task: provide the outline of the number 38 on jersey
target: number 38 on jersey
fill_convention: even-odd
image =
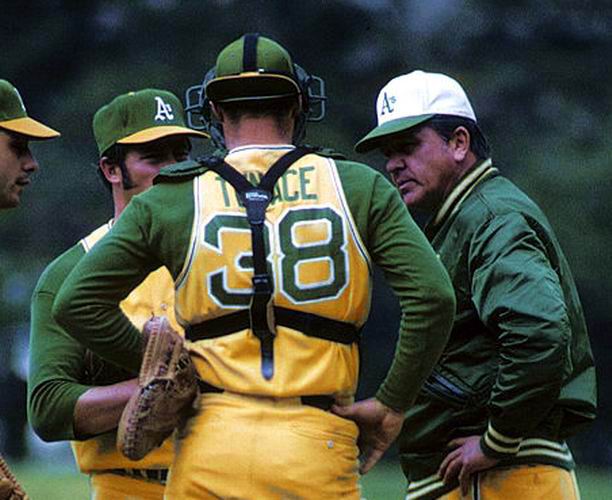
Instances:
[[[285,212],[276,224],[266,223],[264,234],[267,258],[270,274],[275,277],[276,287],[289,301],[298,304],[337,297],[346,286],[349,278],[346,233],[342,217],[330,207],[294,208]],[[211,298],[221,306],[226,308],[245,307],[250,304],[251,280],[253,270],[250,227],[244,214],[216,214],[205,224],[202,244],[211,250],[210,257],[219,264],[206,275],[208,292]]]

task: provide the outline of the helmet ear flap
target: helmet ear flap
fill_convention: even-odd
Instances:
[[[325,85],[323,80],[319,77],[310,74],[300,66],[294,63],[293,65],[295,77],[301,90],[302,106],[295,123],[293,138],[293,143],[297,145],[301,144],[305,136],[306,122],[317,122],[323,120],[326,110],[326,104]]]
[[[313,122],[323,121],[326,111],[326,102],[327,98],[325,90],[325,83],[320,77],[310,74],[300,66],[294,63],[294,71],[296,79],[301,90],[303,105],[302,104],[303,111],[306,115],[306,121]]]
[[[206,95],[206,85],[216,77],[215,67],[214,66],[207,71],[201,84],[190,87],[186,90],[185,96],[186,102],[185,111],[187,115],[188,126],[197,130],[203,130],[209,134],[214,145],[219,149],[226,150],[224,139],[222,126],[212,115],[210,101]]]

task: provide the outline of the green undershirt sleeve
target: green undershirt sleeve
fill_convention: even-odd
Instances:
[[[82,377],[85,348],[78,342],[67,334],[52,318],[51,312],[55,295],[65,277],[85,252],[80,245],[74,247],[50,264],[41,277],[33,294],[31,306],[31,322],[28,381],[28,419],[36,433],[45,441],[71,440],[75,438],[73,427],[74,408],[79,397],[91,387],[78,382]]]
[[[79,263],[70,274],[62,286],[53,307],[53,314],[58,323],[87,347],[100,356],[129,370],[138,371],[142,356],[141,335],[119,308],[119,303],[151,272],[164,264],[175,278],[182,267],[188,247],[193,217],[193,206],[190,181],[175,184],[161,184],[134,198],[110,231]]]

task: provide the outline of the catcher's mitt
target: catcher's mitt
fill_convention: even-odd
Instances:
[[[28,497],[24,490],[10,470],[7,464],[0,454],[0,500],[28,500]]]
[[[139,375],[139,389],[129,400],[120,419],[117,436],[117,447],[121,453],[131,460],[140,460],[155,448],[159,447],[166,438],[170,436],[191,408],[198,391],[196,379],[197,375],[181,336],[174,331],[165,317],[153,317],[144,325],[143,334],[148,338]]]

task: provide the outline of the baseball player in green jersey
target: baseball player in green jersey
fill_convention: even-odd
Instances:
[[[39,167],[28,146],[29,140],[47,140],[60,136],[58,132],[29,117],[19,92],[12,84],[5,80],[0,79],[0,209],[14,208],[19,205],[23,189],[31,182],[30,177]]]
[[[182,104],[174,94],[163,90],[147,89],[118,96],[108,104],[100,108],[94,116],[93,129],[100,155],[98,170],[113,199],[114,217],[57,258],[43,272],[33,294],[30,343],[30,364],[28,382],[28,411],[31,424],[38,435],[46,441],[71,440],[78,468],[91,476],[92,499],[162,499],[164,492],[164,485],[173,454],[172,445],[168,442],[144,459],[136,462],[126,459],[115,448],[116,428],[124,406],[137,387],[136,372],[121,370],[114,365],[103,361],[64,331],[51,317],[51,307],[62,282],[79,261],[109,232],[133,197],[149,188],[161,167],[187,159],[191,148],[189,138],[206,135],[185,126]],[[121,302],[120,307],[138,331],[152,315],[166,315],[177,331],[182,331],[174,318],[174,286],[168,270],[158,266]]]
[[[596,385],[593,359],[582,310],[571,271],[551,227],[542,211],[516,186],[500,174],[490,158],[486,139],[478,126],[473,108],[459,83],[446,75],[416,71],[392,79],[380,92],[377,103],[378,125],[356,145],[357,152],[379,149],[387,158],[387,167],[406,205],[431,214],[425,232],[451,276],[457,298],[457,313],[450,340],[432,375],[428,378],[414,406],[409,409],[399,442],[402,467],[409,481],[407,499],[436,498],[480,498],[484,499],[533,498],[559,499],[580,498],[573,473],[574,461],[565,440],[596,417]]]
[[[297,498],[359,498],[357,424],[328,410],[353,402],[359,371],[358,337],[369,311],[372,265],[379,264],[398,297],[403,311],[397,353],[386,379],[370,403],[379,410],[377,420],[363,430],[364,471],[368,470],[400,432],[404,409],[409,408],[447,340],[455,303],[449,278],[420,230],[412,220],[393,186],[379,173],[366,166],[299,146],[302,128],[313,105],[312,78],[293,62],[288,52],[272,39],[249,33],[222,49],[200,92],[201,112],[215,121],[208,124],[229,152],[223,160],[216,156],[164,168],[152,189],[133,200],[110,234],[79,262],[63,285],[53,306],[56,320],[91,349],[131,370],[139,366],[140,338],[117,305],[147,273],[162,264],[169,268],[176,285],[175,308],[177,319],[185,329],[191,356],[200,378],[199,411],[182,427],[166,493],[169,499],[211,498],[266,499]]]
[[[29,117],[22,99],[17,89],[8,80],[0,79],[0,210],[17,207],[20,203],[23,190],[31,181],[30,177],[39,167],[29,148],[29,140],[47,140],[60,136],[58,132],[39,122]],[[16,482],[0,454],[0,500],[21,497],[22,489]]]

